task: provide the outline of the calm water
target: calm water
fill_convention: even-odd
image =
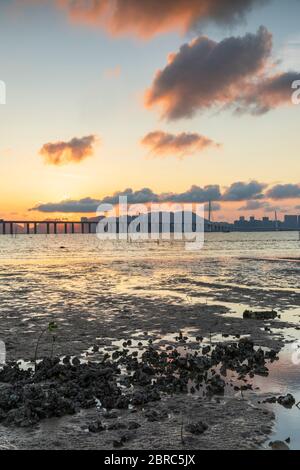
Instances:
[[[196,252],[186,252],[182,242],[150,242],[128,243],[99,241],[95,235],[38,235],[0,236],[0,283],[1,299],[0,314],[21,311],[24,318],[39,314],[44,310],[48,312],[62,313],[64,308],[72,309],[75,316],[77,311],[86,311],[89,316],[97,315],[99,307],[99,295],[133,294],[164,298],[169,301],[192,302],[209,301],[227,304],[235,314],[240,315],[243,308],[251,303],[252,293],[262,292],[265,299],[270,297],[270,304],[274,305],[274,296],[280,295],[281,311],[286,310],[299,319],[300,311],[299,297],[300,251],[299,233],[295,232],[279,232],[275,233],[249,233],[207,234],[203,250]],[[281,353],[281,362],[273,364],[269,378],[256,379],[262,392],[293,393],[300,401],[300,367],[291,363],[291,352],[288,348]],[[292,411],[276,406],[276,433],[271,439],[292,437],[291,447],[300,449],[300,411],[295,406]],[[293,339],[300,338],[298,331],[292,329],[286,333]]]
[[[145,251],[159,257],[161,253],[171,256],[180,254],[180,258],[187,255],[183,248],[183,243],[177,241],[172,243],[166,241],[160,242],[159,246],[154,242],[147,241],[130,243],[101,241],[93,234],[87,235],[76,234],[72,235],[30,235],[4,236],[0,237],[0,260],[31,259],[83,259],[97,256],[97,260],[103,259],[103,255],[108,258],[117,256],[124,257],[144,256]],[[201,251],[191,254],[197,257],[219,256],[292,257],[300,258],[300,242],[298,232],[244,233],[233,232],[226,234],[206,233],[204,247]],[[60,251],[63,244],[65,251]]]
[[[99,241],[95,235],[72,235],[0,236],[0,284],[2,292],[12,288],[32,288],[31,301],[34,297],[34,292],[43,289],[46,293],[52,291],[55,295],[64,289],[82,290],[83,296],[87,294],[85,287],[88,282],[91,296],[93,289],[109,288],[119,290],[149,289],[163,295],[164,288],[166,297],[172,290],[173,295],[178,295],[182,287],[189,287],[191,295],[202,284],[203,290],[208,289],[216,284],[226,287],[286,290],[299,291],[300,255],[300,244],[298,232],[279,232],[275,233],[249,233],[207,234],[203,250],[192,252],[186,251],[182,242],[146,242],[132,243]]]

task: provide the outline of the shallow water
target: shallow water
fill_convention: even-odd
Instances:
[[[64,309],[75,312],[79,310],[87,313],[87,319],[99,315],[99,296],[124,295],[133,295],[164,299],[169,302],[182,303],[213,303],[227,306],[230,310],[229,315],[241,316],[244,309],[250,306],[275,306],[282,314],[282,319],[298,324],[300,314],[300,243],[298,232],[275,232],[271,233],[249,233],[207,234],[203,250],[191,252],[185,251],[183,242],[142,242],[132,243],[99,241],[95,235],[74,235],[0,236],[0,313],[18,318],[18,312],[22,312],[22,320],[29,322],[35,316],[42,316],[47,312],[63,313]],[[292,362],[291,346],[287,346],[280,354],[280,361],[271,364],[269,378],[255,378],[255,385],[260,388],[260,393],[292,393],[300,402],[300,366]],[[300,449],[300,410],[296,407],[289,411],[279,405],[271,405],[276,413],[276,425],[273,440],[291,438],[291,448]],[[289,341],[296,342],[300,336],[296,329],[289,329],[283,333]],[[108,301],[106,316],[114,312]]]

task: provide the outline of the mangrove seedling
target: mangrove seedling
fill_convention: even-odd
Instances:
[[[55,332],[57,329],[57,325],[56,323],[52,321],[51,323],[50,321],[46,328],[42,329],[37,340],[35,351],[34,362],[34,368],[36,371],[36,367],[38,350],[40,343],[41,340],[44,334],[48,332],[51,333]],[[53,334],[52,338],[52,348],[55,340],[55,336]]]

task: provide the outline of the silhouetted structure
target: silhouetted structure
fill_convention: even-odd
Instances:
[[[257,219],[253,216],[251,216],[248,221],[244,216],[240,216],[239,220],[234,221],[232,226],[232,230],[237,231],[243,231],[247,232],[254,231],[276,231],[278,230],[283,231],[300,230],[300,216],[294,215],[284,215],[284,221],[277,220],[277,215],[273,221],[268,217],[264,217],[261,219]]]
[[[283,221],[277,220],[277,215],[273,221],[268,216],[258,220],[252,215],[248,220],[242,216],[232,224],[227,222],[215,222],[206,219],[202,220],[195,213],[189,212],[151,212],[153,213],[142,214],[131,216],[122,216],[115,219],[109,218],[103,216],[91,218],[84,217],[79,221],[5,221],[0,218],[0,234],[7,234],[11,235],[16,234],[65,234],[72,233],[90,234],[96,232],[97,225],[101,220],[103,225],[108,227],[104,231],[114,230],[118,233],[126,233],[130,224],[136,232],[141,231],[151,233],[165,233],[170,231],[172,233],[195,232],[204,222],[204,232],[224,232],[237,231],[246,232],[269,231],[291,231],[295,230],[300,231],[300,215],[285,215]]]

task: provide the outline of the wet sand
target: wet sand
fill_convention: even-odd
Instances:
[[[86,313],[74,316],[73,312],[64,310],[64,317],[44,314],[24,322],[21,316],[8,315],[2,319],[2,336],[7,345],[8,360],[32,360],[35,343],[39,332],[49,321],[55,321],[58,326],[55,345],[55,354],[59,356],[72,355],[80,356],[85,360],[97,360],[97,353],[93,353],[91,348],[94,344],[103,351],[110,353],[115,350],[126,340],[133,340],[133,345],[141,338],[152,338],[155,349],[174,343],[174,335],[180,331],[204,337],[204,342],[226,340],[227,335],[233,336],[250,335],[253,342],[257,345],[279,350],[284,344],[284,329],[290,324],[282,319],[268,321],[268,332],[262,328],[265,322],[236,318],[225,306],[198,304],[188,305],[137,296],[121,295],[108,299],[106,294],[103,306],[99,300],[99,314],[87,318]],[[275,415],[263,405],[258,405],[256,397],[242,396],[239,392],[234,395],[210,399],[189,395],[174,395],[163,399],[155,408],[167,411],[167,417],[150,424],[145,416],[145,412],[153,407],[151,403],[137,409],[134,414],[129,410],[118,410],[118,416],[115,422],[130,422],[133,418],[141,427],[136,431],[132,431],[129,442],[125,443],[121,448],[136,449],[248,449],[259,448],[266,440],[271,431]],[[104,412],[95,408],[91,410],[81,412],[72,417],[54,418],[43,421],[29,429],[11,428],[0,427],[3,447],[68,449],[73,448],[114,448],[114,442],[120,433],[117,429],[94,434],[88,431],[86,426]],[[183,444],[181,437],[181,428],[189,422],[192,416],[194,420],[203,420],[209,426],[207,432],[200,436],[191,436],[188,432]],[[39,357],[49,356],[51,340],[47,336],[40,346]],[[105,315],[108,304],[111,315]],[[190,348],[198,346],[191,341]],[[276,335],[272,335],[272,328],[276,329]]]
[[[128,350],[134,351],[138,342],[153,341],[153,347],[161,351],[176,343],[175,337],[181,331],[190,338],[187,348],[195,351],[200,346],[194,338],[202,336],[204,345],[239,341],[241,337],[250,337],[256,347],[270,348],[278,351],[299,336],[299,312],[293,311],[300,306],[299,281],[299,264],[288,259],[234,258],[190,256],[174,247],[159,247],[154,250],[129,247],[133,252],[119,252],[97,253],[98,259],[94,261],[95,247],[83,242],[81,238],[64,241],[65,250],[60,250],[61,239],[40,239],[45,246],[47,259],[25,261],[21,259],[13,265],[8,261],[1,266],[0,279],[2,288],[1,301],[1,338],[6,344],[8,361],[33,359],[36,342],[40,331],[54,320],[58,326],[54,351],[55,356],[77,356],[83,361],[98,361],[103,353],[111,354],[121,348],[124,341],[132,340]],[[161,401],[130,409],[113,410],[117,417],[107,419],[103,409],[95,407],[67,416],[42,420],[34,426],[23,428],[0,425],[0,447],[5,448],[32,448],[71,449],[75,448],[114,449],[114,442],[125,432],[130,434],[130,438],[122,443],[122,449],[250,449],[266,447],[278,423],[273,411],[277,408],[262,401],[278,391],[267,378],[262,378],[261,390],[240,391],[226,388],[224,396],[202,397],[198,393],[163,395]],[[266,321],[246,320],[242,318],[243,310],[248,309],[274,309],[279,312],[280,318]],[[195,435],[185,430],[189,423],[202,420],[209,428],[201,435]],[[29,243],[26,253],[31,257],[33,250],[39,257],[44,245],[37,247],[26,238],[17,240],[20,245],[20,259],[24,252],[23,242]],[[51,335],[46,335],[39,347],[39,358],[51,355]],[[99,418],[105,429],[101,432],[90,432],[88,426]],[[77,259],[77,242],[90,251],[84,260]],[[159,410],[159,419],[152,422],[148,417],[152,410]],[[283,440],[289,437],[289,429],[284,428],[280,436]],[[212,245],[214,249],[224,245],[223,238]],[[282,365],[279,361],[271,367],[280,371]],[[52,261],[53,251],[62,259]],[[132,420],[140,427],[130,430]],[[252,250],[253,240],[247,246]],[[244,250],[244,240],[239,249]],[[299,411],[292,409],[293,416]],[[299,384],[295,378],[296,390]]]

